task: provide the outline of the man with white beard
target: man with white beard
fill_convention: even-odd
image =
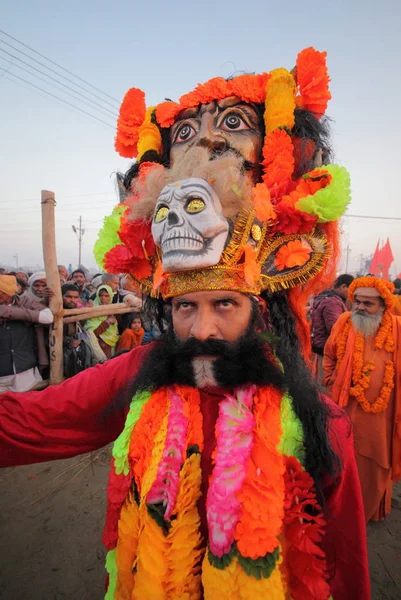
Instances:
[[[401,476],[401,318],[391,314],[394,300],[392,283],[373,277],[362,277],[354,281],[349,288],[349,297],[353,303],[352,312],[343,313],[335,325],[325,347],[323,363],[324,375],[323,383],[334,401],[340,406],[345,408],[353,424],[356,459],[361,482],[366,520],[384,520],[391,510],[392,481],[397,481]]]

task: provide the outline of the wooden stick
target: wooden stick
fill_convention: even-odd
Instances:
[[[63,309],[63,317],[69,316],[78,315],[90,315],[86,318],[90,318],[90,317],[95,310],[100,314],[117,314],[127,312],[127,308],[135,312],[141,312],[131,307],[130,308],[126,303],[102,305],[90,307],[85,307],[73,309]]]
[[[132,307],[127,307],[117,312],[113,312],[109,311],[108,313],[103,312],[97,312],[94,310],[96,308],[100,308],[95,306],[93,310],[95,311],[89,315],[87,314],[80,314],[69,317],[63,317],[63,323],[65,324],[80,321],[86,320],[91,318],[95,318],[101,316],[107,316],[113,314],[123,314],[131,312],[133,313],[136,312]]]
[[[55,221],[54,210],[56,202],[54,192],[42,190],[41,195],[42,217],[42,235],[43,255],[47,282],[47,286],[53,290],[54,294],[49,303],[49,306],[54,316],[54,324],[50,327],[49,336],[50,360],[50,385],[57,385],[63,381],[63,321],[62,319],[63,313],[61,289],[57,263],[55,239]]]

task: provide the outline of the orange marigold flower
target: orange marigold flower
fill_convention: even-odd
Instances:
[[[297,105],[302,108],[315,112],[319,116],[325,113],[329,99],[331,99],[331,94],[329,90],[329,79],[326,62],[327,53],[316,51],[313,47],[309,47],[299,53],[296,62],[296,74],[297,82],[299,87],[300,95],[297,99]]]
[[[117,132],[115,142],[115,149],[123,156],[129,158],[135,157],[137,152],[138,129],[145,119],[146,108],[145,101],[145,95],[142,90],[135,88],[131,88],[126,94],[121,105],[119,116],[117,123]]]
[[[245,102],[261,103],[265,101],[266,93],[266,87],[269,76],[266,72],[259,75],[253,75],[249,74],[236,76],[230,81],[232,90],[232,95],[238,97]]]
[[[292,268],[298,266],[302,266],[308,262],[312,250],[309,244],[304,240],[296,240],[288,243],[280,248],[276,255],[274,263],[277,269],[281,271],[287,268]]]
[[[174,102],[167,101],[159,104],[156,108],[156,118],[158,123],[161,127],[166,128],[170,127],[174,122],[178,113],[183,109],[178,103]]]

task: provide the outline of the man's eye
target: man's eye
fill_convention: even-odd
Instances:
[[[177,307],[180,310],[187,310],[191,308],[192,306],[192,304],[188,302],[180,302]]]
[[[249,129],[249,127],[242,118],[236,112],[232,112],[227,115],[224,118],[221,125],[221,129],[227,131],[236,131],[245,130]]]
[[[191,125],[187,124],[186,124],[179,128],[179,129],[175,136],[174,143],[183,143],[189,141],[196,134],[195,130]]]
[[[228,308],[233,306],[233,302],[230,300],[222,300],[217,302],[217,306],[223,308]]]

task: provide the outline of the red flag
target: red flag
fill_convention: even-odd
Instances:
[[[369,274],[375,275],[376,276],[380,276],[381,272],[381,251],[379,248],[379,242],[378,240],[377,244],[369,269]]]
[[[394,260],[394,258],[389,240],[388,237],[386,243],[381,251],[382,275],[383,279],[389,280],[389,270],[391,265]]]

